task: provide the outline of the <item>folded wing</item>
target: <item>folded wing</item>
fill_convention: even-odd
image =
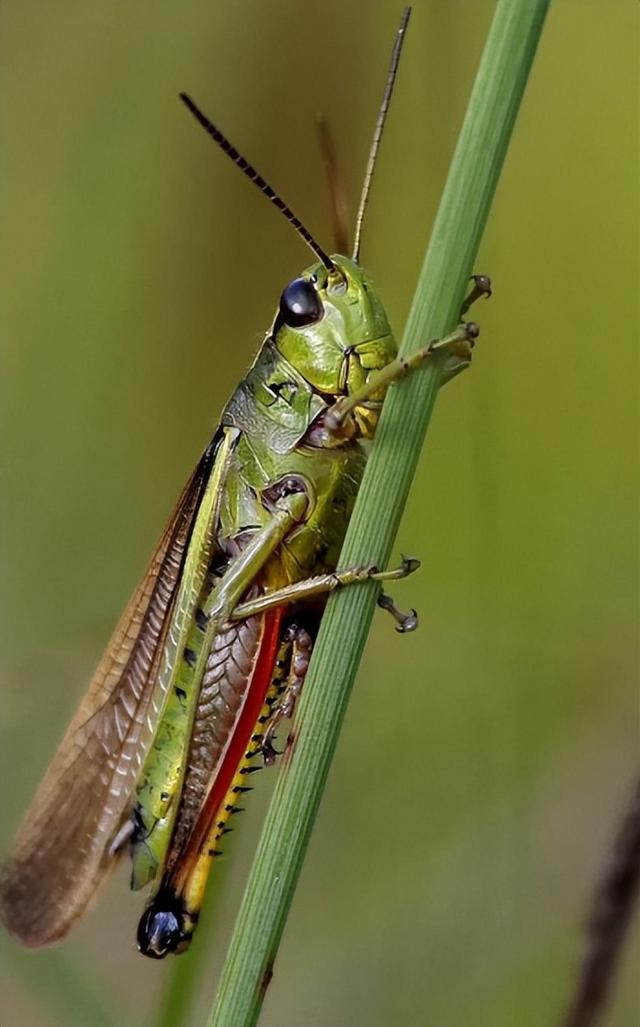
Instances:
[[[0,915],[9,929],[25,944],[35,947],[53,942],[63,936],[88,903],[115,858],[110,850],[114,836],[130,811],[137,776],[151,743],[164,702],[159,676],[163,650],[172,619],[189,545],[202,500],[207,490],[219,440],[217,436],[206,451],[181,496],[143,578],[123,614],[105,654],[37,792],[18,833],[14,849],[0,876]]]

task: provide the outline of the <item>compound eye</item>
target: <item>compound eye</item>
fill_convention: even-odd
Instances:
[[[309,279],[297,278],[288,284],[281,295],[279,308],[282,319],[289,327],[298,328],[314,323],[320,320],[323,314],[323,307],[315,287]]]

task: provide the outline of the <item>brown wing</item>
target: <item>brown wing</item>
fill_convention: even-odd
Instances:
[[[139,770],[150,746],[163,702],[156,685],[162,652],[193,527],[211,471],[219,437],[209,446],[182,494],[144,576],[124,612],[104,656],[21,825],[13,851],[0,876],[0,915],[10,931],[28,946],[38,947],[61,938],[86,906],[114,858],[109,849],[115,833],[127,815]]]

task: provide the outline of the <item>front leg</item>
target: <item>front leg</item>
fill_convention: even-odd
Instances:
[[[462,324],[453,332],[441,339],[433,340],[415,351],[407,357],[398,357],[367,381],[364,385],[347,396],[342,397],[329,407],[324,417],[325,426],[331,431],[337,431],[351,412],[384,390],[392,383],[402,378],[439,354],[455,358],[453,364],[456,374],[470,363],[474,344],[479,334],[479,326],[473,322]],[[445,369],[445,380],[452,375]]]

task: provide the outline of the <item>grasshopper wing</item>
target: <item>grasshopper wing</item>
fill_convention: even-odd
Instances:
[[[111,847],[115,834],[129,814],[138,773],[153,739],[171,677],[162,671],[164,645],[174,633],[179,605],[184,619],[197,599],[198,587],[184,588],[190,562],[197,565],[194,576],[202,578],[206,570],[194,549],[206,550],[201,512],[215,476],[212,471],[221,439],[220,432],[205,452],[181,496],[143,578],[132,597],[19,830],[14,849],[0,876],[0,915],[10,931],[29,947],[39,947],[61,938],[85,908],[115,858]],[[208,516],[204,531],[210,530],[211,521]]]

